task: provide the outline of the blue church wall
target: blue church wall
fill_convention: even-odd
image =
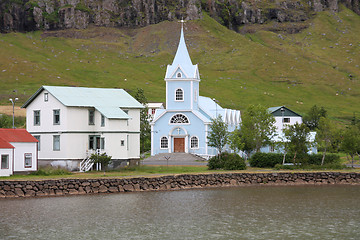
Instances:
[[[282,147],[276,147],[272,148],[271,146],[265,146],[260,149],[260,152],[267,153],[272,153],[270,152],[277,153],[284,153],[284,148]],[[306,153],[311,154],[315,154],[319,153],[317,151],[317,147],[315,146],[312,146],[308,147],[308,152]]]
[[[153,132],[153,144],[154,154],[163,153],[168,153],[170,147],[170,152],[173,152],[173,138],[179,137],[183,137],[187,136],[185,140],[185,147],[188,152],[200,154],[205,154],[206,148],[206,144],[205,133],[206,129],[205,125],[201,119],[200,119],[191,112],[166,112],[155,124],[153,129],[158,129]],[[169,124],[170,120],[174,115],[179,113],[183,114],[188,117],[190,124]],[[169,144],[167,149],[161,149],[160,142],[162,137],[168,137]],[[191,144],[190,139],[194,136],[198,137],[198,148],[191,148]],[[162,127],[156,127],[160,125]]]
[[[191,82],[189,81],[168,81],[167,92],[168,90],[167,109],[179,109],[177,110],[191,109],[191,100],[192,102],[191,96],[192,92],[191,87]],[[182,89],[183,91],[183,101],[176,101],[175,98],[175,93],[177,89]],[[194,81],[193,83],[194,93],[192,94],[195,94],[195,88],[198,92],[198,89],[199,83]],[[197,109],[196,102],[194,102],[193,105],[193,109]]]

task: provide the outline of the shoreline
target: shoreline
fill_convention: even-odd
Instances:
[[[219,187],[250,186],[252,185],[265,186],[304,185],[338,185],[342,184],[353,185],[360,185],[360,173],[356,172],[287,172],[265,173],[223,173],[201,174],[182,174],[148,177],[107,178],[87,179],[80,179],[32,180],[0,180],[0,198],[37,197],[55,196],[78,195],[105,193],[138,192],[151,191],[168,191],[188,189],[197,189]]]

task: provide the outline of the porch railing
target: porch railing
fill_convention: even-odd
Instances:
[[[80,163],[80,172],[84,172],[88,171],[92,169],[94,165],[94,162],[90,158],[92,154],[96,154],[99,155],[106,152],[100,149],[93,150],[95,149],[88,149],[90,150],[86,150],[86,156]],[[101,165],[100,163],[97,163],[95,164],[96,170],[101,170]]]

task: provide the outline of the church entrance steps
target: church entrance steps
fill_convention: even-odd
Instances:
[[[187,153],[161,153],[154,156],[152,156],[143,160],[142,163],[145,165],[165,165],[169,164],[170,165],[207,165],[207,161],[203,158],[199,156],[193,154]],[[170,157],[169,158],[167,162],[166,157]]]

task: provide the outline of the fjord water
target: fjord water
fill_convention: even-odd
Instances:
[[[197,190],[111,194],[80,196],[21,199],[0,199],[0,239],[360,239],[360,209],[359,205],[360,197],[360,186],[253,186],[249,187],[220,188]]]

